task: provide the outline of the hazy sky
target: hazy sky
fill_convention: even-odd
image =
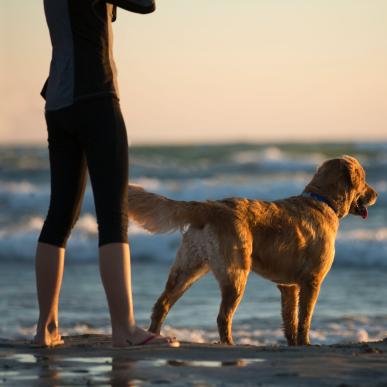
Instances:
[[[120,10],[114,27],[115,39],[115,58],[118,66],[122,108],[132,144],[155,142],[227,141],[238,140],[244,141],[327,140],[345,139],[352,140],[387,139],[387,0],[157,0],[158,9],[153,15],[136,15]],[[46,142],[46,130],[43,113],[44,102],[39,93],[48,73],[51,50],[48,31],[45,23],[42,0],[2,0],[0,4],[1,66],[0,142]]]

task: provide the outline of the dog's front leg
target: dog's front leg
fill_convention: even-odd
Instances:
[[[287,340],[288,345],[291,346],[297,345],[298,318],[298,311],[299,289],[298,285],[278,285],[278,289],[280,290],[281,294],[281,302],[284,333]]]
[[[321,283],[315,280],[308,280],[300,283],[299,310],[299,320],[298,324],[297,345],[310,345],[309,334],[310,326],[313,313],[320,289]]]

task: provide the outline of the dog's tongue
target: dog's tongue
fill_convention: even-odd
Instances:
[[[359,211],[360,209],[360,214],[363,219],[367,219],[368,215],[368,211],[366,207],[364,206],[360,206]]]

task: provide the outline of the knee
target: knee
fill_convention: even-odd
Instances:
[[[79,218],[80,212],[73,214],[69,212],[63,211],[49,210],[49,211],[45,220],[40,234],[38,240],[40,242],[51,244],[60,247],[66,247],[67,241],[76,223]]]
[[[99,247],[111,243],[128,243],[128,212],[122,213],[112,214],[100,215],[97,220],[98,221],[99,243]]]

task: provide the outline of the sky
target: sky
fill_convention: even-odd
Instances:
[[[257,142],[278,141],[370,141],[387,140],[387,0],[157,0],[157,12],[150,15],[137,15],[120,9],[114,25],[114,52],[117,65],[121,104],[131,144],[251,141]],[[0,86],[3,93],[0,106],[0,144],[21,143],[46,143],[47,138],[44,117],[44,101],[39,94],[48,73],[51,49],[42,0],[3,0],[0,4]]]

